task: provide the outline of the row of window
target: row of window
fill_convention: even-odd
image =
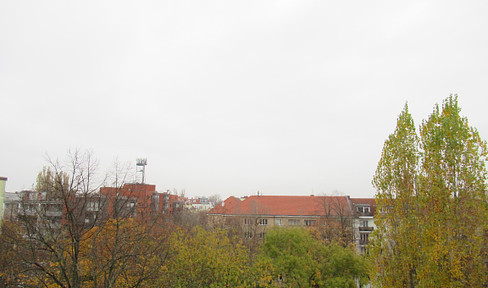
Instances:
[[[288,219],[288,225],[291,226],[300,226],[301,224],[301,220],[299,219]],[[261,218],[256,221],[259,225],[268,225],[268,219],[266,218]],[[307,226],[311,226],[315,225],[316,220],[304,220],[304,225]],[[244,220],[244,224],[249,225],[254,224],[253,219],[249,218],[245,218]],[[279,226],[283,225],[283,219],[275,219],[275,225]]]
[[[244,235],[245,238],[251,238],[253,237],[253,233],[251,232],[245,232]],[[265,232],[260,232],[258,235],[259,238],[262,239],[264,238],[265,234]]]

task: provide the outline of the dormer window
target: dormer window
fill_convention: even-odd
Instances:
[[[372,210],[370,210],[370,206],[357,206],[356,208],[357,212],[362,213],[368,213]]]

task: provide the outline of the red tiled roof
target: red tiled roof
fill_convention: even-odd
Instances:
[[[372,205],[370,206],[376,205],[375,200],[375,198],[350,198],[351,202],[359,204],[365,204]]]
[[[231,214],[233,213],[229,213],[233,208],[241,202],[242,201],[233,196],[231,196],[222,202],[217,205],[208,212],[211,214]]]
[[[370,206],[371,212],[371,213],[375,214],[376,212],[376,202],[375,198],[350,198],[350,199],[353,204],[368,205]]]
[[[240,202],[236,197],[230,197],[224,201],[224,206],[220,205],[209,211],[209,214],[245,215],[271,215],[310,216],[341,215],[351,215],[351,209],[347,196],[251,196]],[[231,199],[237,199],[238,202]]]

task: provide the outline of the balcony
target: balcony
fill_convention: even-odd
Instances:
[[[369,241],[370,240],[365,239],[367,240],[362,239],[360,240],[359,241],[359,245],[363,246],[368,245]]]
[[[359,227],[359,231],[373,231],[373,227]]]
[[[61,211],[50,211],[40,212],[43,214],[39,214],[39,211],[35,210],[27,209],[29,210],[19,210],[18,213],[19,215],[24,216],[49,217],[58,217],[62,216],[63,212]]]
[[[62,216],[63,212],[61,211],[47,211],[45,212],[47,217],[58,217]]]
[[[18,211],[18,214],[24,216],[36,216],[38,215],[36,210],[32,210],[28,209],[24,210],[22,209]]]

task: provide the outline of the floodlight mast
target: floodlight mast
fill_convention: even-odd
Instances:
[[[141,172],[142,176],[141,181],[142,179],[141,184],[144,184],[145,176],[145,167],[147,164],[147,158],[140,158],[136,159],[136,167],[142,167],[141,170],[137,170],[137,172]]]

